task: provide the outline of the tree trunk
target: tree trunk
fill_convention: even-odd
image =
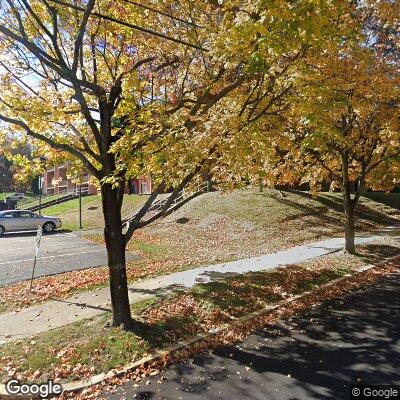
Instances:
[[[355,254],[355,239],[354,216],[354,208],[352,204],[347,205],[349,206],[345,205],[345,251],[351,254]]]
[[[351,254],[355,254],[355,240],[354,217],[354,212],[357,199],[355,196],[354,202],[351,198],[351,186],[349,178],[349,165],[348,152],[344,151],[342,155],[342,193],[344,209],[345,217],[345,251]]]
[[[355,254],[355,240],[354,217],[354,213],[355,205],[351,197],[350,184],[346,179],[342,187],[342,193],[344,210],[345,218],[345,251],[351,254]]]
[[[126,247],[122,227],[121,210],[124,191],[124,184],[117,188],[113,189],[110,184],[106,183],[102,185],[102,201],[105,224],[104,233],[107,251],[110,282],[111,301],[113,314],[113,326],[118,326],[122,325],[124,329],[128,329],[132,323],[131,313],[129,303],[128,288],[126,270],[125,253]]]

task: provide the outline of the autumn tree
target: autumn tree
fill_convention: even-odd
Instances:
[[[388,63],[368,47],[351,47],[327,54],[324,58],[318,57],[309,60],[309,65],[304,72],[301,89],[291,101],[292,107],[280,124],[275,125],[275,134],[264,142],[264,152],[258,152],[259,158],[267,167],[260,169],[274,183],[297,185],[303,183],[308,183],[315,194],[321,190],[323,183],[330,182],[333,189],[337,188],[341,190],[345,217],[345,250],[350,253],[355,253],[354,235],[355,211],[360,197],[366,189],[389,191],[400,183],[400,77],[397,65]]]
[[[368,0],[359,2],[359,7],[358,14],[367,37],[367,45],[371,48],[381,57],[391,62],[400,62],[400,4],[398,1],[386,0]]]
[[[32,180],[32,177],[27,177],[22,181],[18,179],[18,165],[14,162],[16,158],[30,158],[31,150],[29,145],[19,139],[15,140],[7,129],[0,137],[0,190],[6,191],[17,190],[26,190]]]
[[[12,180],[11,162],[6,158],[4,156],[0,155],[0,191],[4,191],[5,192],[10,189]]]
[[[0,5],[0,65],[2,76],[2,91],[0,97],[0,120],[34,140],[37,154],[47,152],[50,158],[65,157],[76,164],[75,169],[87,169],[100,183],[105,224],[104,234],[107,250],[114,325],[131,326],[125,259],[125,247],[133,232],[161,216],[185,186],[195,178],[211,158],[216,165],[223,156],[226,162],[240,154],[235,138],[246,132],[241,123],[244,115],[255,120],[280,102],[289,91],[285,77],[304,55],[305,50],[327,36],[337,22],[345,2],[304,0],[292,2],[282,0],[270,3],[237,0],[192,2],[184,0],[163,2],[119,0],[80,0],[72,2],[57,0],[3,0]],[[121,208],[127,178],[141,173],[150,173],[157,187],[123,234]],[[159,194],[169,186],[174,188],[165,209],[155,216],[146,219],[146,213]]]

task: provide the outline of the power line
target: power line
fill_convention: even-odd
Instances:
[[[172,37],[165,34],[154,31],[150,29],[146,28],[133,24],[128,23],[106,15],[101,13],[96,12],[92,12],[91,15],[95,16],[102,19],[112,22],[137,30],[171,41],[193,48],[203,51],[207,51],[209,50],[198,45],[194,44]],[[80,11],[85,13],[85,9],[81,7],[68,3],[66,3],[60,0],[48,0],[48,1]]]
[[[124,1],[131,4],[136,6],[162,15],[186,24],[193,26],[197,28],[202,28],[201,26],[196,24],[196,23],[179,18],[167,13],[151,7],[129,0],[122,0]]]

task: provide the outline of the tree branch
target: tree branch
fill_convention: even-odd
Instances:
[[[44,142],[54,149],[62,151],[67,152],[79,159],[84,165],[90,173],[100,180],[101,176],[100,172],[80,151],[73,147],[67,144],[62,143],[58,143],[46,136],[38,133],[29,128],[27,124],[17,119],[8,117],[0,114],[0,120],[13,125],[16,125],[24,129],[27,135],[33,138]]]
[[[187,42],[155,31],[153,30],[136,25],[122,21],[112,17],[96,12],[92,12],[91,15],[96,17],[128,27],[132,29],[138,30],[148,34],[162,38],[166,40],[175,42],[190,47],[203,51],[209,51],[204,47]],[[83,12],[86,10],[81,7],[71,4],[65,2],[60,0],[48,0],[54,3],[74,9]]]
[[[151,194],[145,203],[141,208],[135,215],[133,219],[129,221],[129,225],[127,231],[124,236],[125,241],[126,245],[132,237],[134,232],[139,228],[139,222],[144,216],[152,205],[153,203],[160,193],[162,193],[165,188],[165,183],[163,180]]]
[[[88,21],[95,4],[95,0],[89,0],[86,9],[84,9],[83,17],[80,25],[74,47],[74,53],[72,66],[72,70],[76,73],[78,65],[79,59],[80,54],[82,50],[83,40],[84,33],[85,33]]]

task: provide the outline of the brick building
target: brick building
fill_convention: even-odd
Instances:
[[[48,169],[44,175],[43,186],[43,194],[46,195],[58,194],[62,194],[78,190],[79,186],[70,179],[67,178],[67,164],[61,164]],[[82,193],[97,194],[97,188],[89,183],[89,174],[85,174],[83,177],[83,182],[81,186]]]
[[[150,194],[152,191],[152,181],[150,177],[142,177],[144,178],[131,179],[128,183],[126,189],[126,193],[131,194]]]
[[[79,186],[70,179],[67,178],[67,170],[68,166],[65,164],[61,164],[47,170],[44,175],[43,186],[43,194],[46,195],[70,193],[79,189]],[[152,189],[151,177],[149,177],[134,179],[130,180],[126,186],[125,192],[128,194],[150,194]],[[90,178],[90,174],[85,174],[83,178],[83,182],[81,186],[82,193],[93,195],[98,193],[97,187],[89,183]]]

